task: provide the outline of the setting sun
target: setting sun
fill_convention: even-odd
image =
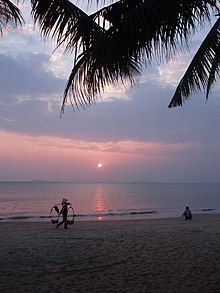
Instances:
[[[97,167],[98,165],[98,168],[100,168],[102,167],[102,163],[98,163]]]

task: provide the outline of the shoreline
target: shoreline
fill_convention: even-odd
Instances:
[[[219,275],[220,271],[220,214],[216,213],[206,214],[194,214],[192,221],[186,221],[182,218],[135,219],[91,221],[77,221],[66,230],[61,226],[58,230],[49,222],[0,222],[1,241],[2,247],[0,251],[0,264],[1,270],[0,279],[2,292],[12,293],[39,292],[62,292],[69,291],[75,293],[106,293],[110,292],[127,293],[162,293],[175,292],[180,293],[185,292],[189,293],[200,292],[208,293],[220,291]]]
[[[88,215],[78,215],[74,216],[75,222],[89,222],[110,221],[139,220],[146,220],[161,219],[176,218],[180,218],[182,214],[183,210],[183,209],[178,213],[169,213],[162,215],[161,213],[160,215],[158,211],[153,211],[141,213],[136,213],[128,215],[93,215],[92,216]],[[19,222],[17,223],[23,222],[27,223],[44,222],[51,222],[51,218],[49,215],[45,216],[33,216],[29,215],[31,216],[15,216],[5,217],[5,216],[0,218],[0,223],[14,223]],[[220,214],[220,212],[216,209],[212,208],[208,208],[200,211],[196,211],[196,212],[192,210],[193,215],[209,215],[209,214],[213,215]]]

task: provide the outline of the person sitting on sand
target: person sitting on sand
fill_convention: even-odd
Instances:
[[[188,206],[187,206],[185,210],[182,215],[182,217],[185,216],[185,220],[191,220],[192,218],[192,214]]]
[[[64,224],[64,229],[67,229],[67,221],[68,209],[68,205],[70,205],[70,204],[67,199],[63,198],[62,203],[61,201],[62,207],[59,213],[60,216],[62,213],[63,219],[60,223],[57,224],[56,229],[58,229],[58,227],[63,224]]]

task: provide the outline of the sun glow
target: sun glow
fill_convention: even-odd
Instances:
[[[97,167],[98,165],[98,168],[102,168],[103,164],[102,166],[102,163],[98,163]]]

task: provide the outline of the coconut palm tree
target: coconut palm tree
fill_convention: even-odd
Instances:
[[[10,1],[8,0],[0,0],[0,33],[2,36],[4,28],[8,28],[16,26],[23,23],[23,19],[20,11],[18,7]]]
[[[89,15],[84,12],[75,4],[67,0],[31,0],[32,6],[32,12],[35,22],[39,24],[41,32],[44,36],[51,37],[56,40],[58,46],[65,45],[65,53],[69,52],[74,54],[72,70],[65,88],[62,110],[68,100],[78,108],[94,103],[99,95],[103,93],[109,85],[115,85],[129,81],[131,85],[135,84],[142,71],[143,66],[150,66],[153,61],[161,62],[170,60],[177,52],[187,50],[189,38],[199,29],[203,27],[205,21],[210,21],[213,14],[216,18],[216,22],[205,39],[182,78],[168,107],[180,106],[196,90],[206,89],[207,97],[219,71],[220,53],[220,29],[219,6],[219,1],[215,0],[128,0],[110,1],[105,0],[87,1],[103,4],[102,8]]]
[[[184,101],[188,99],[193,92],[204,89],[206,90],[206,98],[207,100],[211,89],[213,85],[216,80],[217,74],[219,77],[220,69],[220,18],[218,14],[217,20],[204,40],[195,55],[184,75],[179,83],[177,87],[174,95],[168,107],[172,107],[181,106]]]

